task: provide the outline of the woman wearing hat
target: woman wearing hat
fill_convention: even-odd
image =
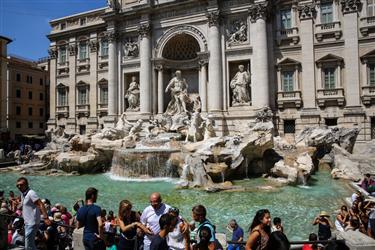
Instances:
[[[333,228],[333,225],[329,218],[330,216],[327,212],[323,211],[321,211],[319,215],[319,216],[316,217],[313,222],[313,225],[317,225],[317,223],[319,227],[318,230],[318,236],[319,240],[327,240],[331,238],[331,228]]]

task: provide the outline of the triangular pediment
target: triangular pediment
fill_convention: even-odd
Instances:
[[[77,84],[77,86],[84,86],[89,85],[87,83],[83,81],[79,81]]]
[[[373,50],[372,50],[362,56],[361,57],[362,61],[364,59],[375,59],[375,49]]]
[[[56,86],[56,88],[67,88],[67,86],[62,83],[58,83]]]
[[[284,59],[277,64],[277,66],[281,66],[294,65],[300,65],[300,62],[297,61],[288,57]]]
[[[344,60],[343,58],[332,54],[328,54],[324,56],[323,57],[316,61],[316,63],[320,63],[335,62],[343,62]]]
[[[108,80],[104,78],[103,78],[99,80],[98,83],[99,84],[108,84]]]

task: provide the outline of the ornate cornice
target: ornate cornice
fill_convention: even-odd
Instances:
[[[206,16],[208,19],[209,27],[214,26],[218,26],[220,23],[221,19],[220,12],[218,11],[211,11],[207,13]]]
[[[150,36],[151,32],[151,27],[150,23],[143,23],[138,26],[138,33],[141,38],[145,37]]]
[[[249,13],[251,22],[254,23],[259,19],[264,19],[266,22],[269,12],[269,6],[268,2],[264,2],[264,3],[253,4],[249,9]]]
[[[90,51],[92,52],[96,52],[98,48],[98,41],[96,40],[91,40],[89,43]]]
[[[300,20],[312,19],[315,18],[316,12],[316,7],[314,3],[310,4],[307,4],[298,6],[299,16]]]
[[[51,59],[56,59],[58,53],[56,47],[51,47],[48,49],[48,53]]]
[[[342,10],[343,14],[346,14],[360,11],[362,4],[360,0],[341,0],[340,2],[342,6]]]
[[[72,56],[76,55],[77,49],[77,48],[76,44],[73,44],[69,45],[69,55]]]

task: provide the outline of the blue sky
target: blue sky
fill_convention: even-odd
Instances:
[[[106,0],[0,0],[0,35],[8,37],[14,41],[8,45],[8,53],[15,54],[30,59],[34,60],[48,55],[47,51],[49,46],[49,41],[46,36],[50,31],[49,21],[53,19],[81,12],[103,7],[106,5]]]

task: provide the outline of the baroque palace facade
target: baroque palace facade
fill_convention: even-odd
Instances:
[[[145,119],[162,116],[171,100],[168,84],[178,70],[186,81],[189,95],[198,95],[202,114],[210,114],[216,121],[217,128],[223,134],[236,133],[249,121],[254,120],[258,109],[267,105],[274,111],[276,128],[280,134],[293,134],[305,126],[322,125],[359,126],[361,130],[358,140],[370,140],[375,137],[375,0],[154,0],[111,0],[106,7],[50,21],[52,29],[48,36],[51,42],[49,50],[51,79],[49,128],[62,127],[69,131],[84,133],[100,128],[113,125],[121,114],[125,113],[127,120]]]

